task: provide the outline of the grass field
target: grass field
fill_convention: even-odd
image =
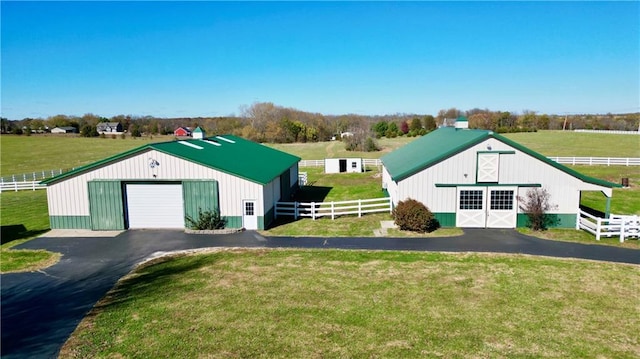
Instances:
[[[88,164],[151,142],[165,141],[172,140],[174,136],[163,136],[143,137],[134,139],[130,137],[122,139],[118,136],[115,140],[110,137],[104,138],[89,138],[61,135],[39,135],[25,136],[3,135],[0,138],[0,176],[16,175],[30,172],[73,168]]]
[[[633,358],[640,357],[640,310],[635,299],[640,291],[640,268],[636,266],[574,260],[563,260],[514,255],[458,254],[323,250],[230,250],[221,252],[178,258],[139,269],[118,284],[80,324],[62,350],[61,357],[146,358],[168,357],[249,358],[293,357],[298,358],[414,358],[433,357],[456,358]]]

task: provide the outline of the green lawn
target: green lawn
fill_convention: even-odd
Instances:
[[[581,133],[569,131],[540,131],[531,133],[522,133],[504,134],[504,136],[546,156],[558,156],[595,157],[640,157],[640,136],[634,135],[623,135],[592,133]]]
[[[115,140],[110,137],[104,138],[86,138],[74,136],[54,135],[38,135],[26,136],[4,135],[0,136],[0,176],[15,175],[36,171],[64,169],[69,169],[88,164],[151,142],[172,140],[174,136],[163,136],[143,137],[134,139],[130,137],[122,139],[118,136]]]
[[[55,263],[60,258],[59,254],[45,251],[15,250],[11,248],[39,234],[46,232],[49,228],[49,222],[46,195],[46,191],[42,190],[35,191],[3,192],[0,196],[0,224],[2,229],[0,251],[0,272],[25,271],[41,269]]]
[[[640,267],[636,266],[588,261],[553,259],[518,255],[462,254],[323,250],[258,250],[225,250],[215,253],[188,256],[156,263],[137,270],[118,284],[80,324],[61,351],[60,356],[80,358],[160,357],[255,358],[289,357],[296,358],[416,358],[433,357],[456,358],[636,358],[640,356],[640,308],[635,300],[640,292]]]
[[[591,133],[579,133],[568,131],[537,131],[539,132],[501,134],[504,136],[546,156],[607,157],[640,157],[640,136],[630,135],[597,134]],[[302,144],[269,144],[269,146],[297,155],[303,159],[316,160],[327,158],[349,157],[362,158],[377,158],[416,139],[407,137],[399,137],[391,139],[383,138],[377,140],[382,150],[378,152],[349,152],[344,149],[344,143],[337,141]]]

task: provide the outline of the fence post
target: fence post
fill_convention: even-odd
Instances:
[[[362,215],[362,203],[360,199],[358,201],[358,217],[361,217]]]
[[[298,201],[294,202],[294,220],[297,220],[298,218],[298,202],[296,202]]]
[[[23,182],[26,182],[26,174],[23,174]]]
[[[623,243],[625,238],[625,219],[623,218],[621,218],[620,229],[620,237],[619,239],[620,243]]]
[[[596,221],[596,240],[598,241],[600,240],[601,230],[601,223],[602,219],[601,218],[597,218]]]
[[[607,166],[611,166],[610,165],[611,158],[609,157],[607,157]]]
[[[315,220],[315,202],[311,202],[311,209],[312,219]]]
[[[14,189],[16,193],[18,190],[18,182],[14,182]]]
[[[274,220],[277,219],[278,213],[278,202],[275,202],[274,205]]]
[[[580,213],[581,211],[579,210],[576,217],[576,230],[579,230],[580,229],[581,213]]]
[[[335,218],[335,212],[334,210],[335,202],[332,201],[331,204],[331,219],[334,220]]]

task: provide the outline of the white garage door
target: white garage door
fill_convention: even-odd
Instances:
[[[128,216],[129,228],[133,229],[148,228],[184,228],[184,210],[181,184],[126,184]]]

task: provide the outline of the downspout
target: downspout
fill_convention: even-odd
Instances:
[[[606,199],[605,216],[606,219],[610,218],[611,199],[611,197],[608,197],[607,195]]]

